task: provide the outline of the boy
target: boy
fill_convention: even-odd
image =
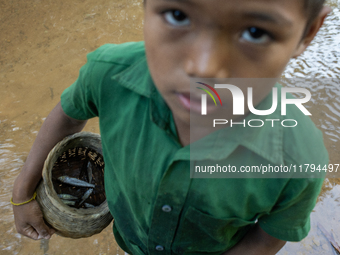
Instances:
[[[14,184],[13,203],[21,203],[30,200],[41,177],[41,170],[47,154],[56,143],[66,136],[82,130],[88,118],[99,116],[105,164],[105,186],[108,204],[115,221],[113,230],[118,244],[127,252],[135,255],[140,254],[274,254],[288,241],[298,241],[305,237],[309,230],[309,215],[314,205],[322,184],[322,179],[189,179],[189,117],[190,107],[189,90],[190,78],[279,78],[289,60],[301,54],[314,37],[330,10],[317,0],[208,0],[148,0],[145,4],[145,53],[143,43],[129,43],[117,46],[107,45],[88,55],[88,62],[81,70],[78,80],[62,94],[61,101],[52,111],[44,123],[21,172]],[[54,231],[45,225],[38,204],[34,201],[13,208],[18,232],[34,239],[50,238]],[[302,144],[306,146],[310,159],[319,164],[327,164],[327,156],[320,133],[313,125],[305,131],[315,136],[312,143],[290,130],[297,141],[286,140],[301,150]],[[281,146],[281,155],[285,162],[301,163],[297,157]],[[272,87],[260,87],[253,104],[261,103]],[[235,152],[250,153],[249,148],[239,146],[228,156],[228,160],[235,160]],[[250,154],[254,160],[267,160],[259,155]],[[318,152],[311,151],[312,144],[318,146]],[[280,138],[270,137],[268,141]],[[257,192],[264,198],[256,197]]]

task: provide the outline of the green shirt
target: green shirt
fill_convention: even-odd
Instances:
[[[61,104],[66,114],[75,119],[88,119],[99,115],[100,128],[105,165],[105,186],[107,201],[114,220],[113,229],[117,243],[126,251],[135,255],[144,254],[220,254],[235,245],[256,222],[269,234],[282,240],[299,241],[306,236],[310,228],[309,216],[314,206],[322,185],[323,179],[282,178],[278,179],[264,178],[190,178],[190,146],[182,147],[178,139],[172,114],[154,85],[147,66],[143,42],[116,45],[105,45],[88,55],[88,62],[81,68],[79,77],[75,83],[64,91],[61,97]],[[250,132],[234,130],[216,138],[210,149],[222,148],[223,153],[200,153],[192,158],[196,165],[213,159],[216,154],[222,162],[239,165],[245,162],[249,165],[270,164],[275,165],[302,164],[306,163],[327,164],[328,155],[323,144],[322,135],[309,118],[298,114],[296,110],[290,109],[287,114],[300,118],[298,128],[260,128]]]

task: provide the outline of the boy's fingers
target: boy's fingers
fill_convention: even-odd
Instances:
[[[14,215],[16,226],[18,233],[28,237],[36,240],[41,239],[49,239],[55,232],[55,230],[47,226],[44,221],[42,213],[37,202],[36,201],[32,201],[26,205],[16,206],[13,207]]]
[[[37,232],[35,231],[33,227],[29,226],[28,227],[19,232],[21,234],[27,237],[31,238],[35,240],[38,240],[38,236],[39,236]]]
[[[35,240],[44,239],[50,239],[51,235],[55,234],[55,230],[51,228],[49,228],[43,223],[40,224],[36,225],[35,227],[33,226],[28,225],[27,227],[22,229],[23,230],[19,232],[25,236],[26,236]]]
[[[38,239],[50,239],[50,238],[53,233],[50,229],[44,222],[45,221],[41,221],[39,222],[33,226],[38,234],[37,240]]]

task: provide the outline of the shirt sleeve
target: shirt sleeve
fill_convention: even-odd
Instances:
[[[259,225],[263,230],[272,236],[285,241],[299,241],[306,237],[310,229],[310,215],[316,203],[317,198],[320,192],[324,178],[312,178],[306,179],[296,178],[294,179],[290,179],[280,196],[278,202],[272,209],[270,213],[259,218]]]
[[[91,73],[94,63],[89,60],[80,70],[78,79],[69,87],[65,89],[61,96],[61,105],[65,113],[69,116],[75,119],[84,120],[89,119],[93,117],[98,116],[98,112],[95,104],[93,98],[93,94],[91,90],[93,87]]]
[[[61,96],[61,105],[65,113],[69,116],[75,119],[84,120],[99,116],[100,92],[103,81],[107,74],[108,69],[112,67],[111,63],[115,60],[123,61],[120,58],[119,52],[122,46],[111,44],[105,44],[87,55],[87,63],[81,67],[78,78],[71,86],[64,90]]]
[[[276,203],[269,212],[258,219],[259,224],[264,231],[276,238],[287,241],[300,241],[307,236],[310,229],[310,215],[316,204],[317,198],[320,192],[326,173],[323,168],[328,165],[329,159],[328,153],[325,147],[322,133],[315,125],[309,117],[303,114],[297,109],[295,105],[287,105],[287,118],[298,120],[298,125],[293,128],[284,128],[283,156],[285,165],[296,169],[281,192]],[[319,170],[310,171],[311,166]],[[308,164],[309,170],[305,171]],[[303,169],[300,173],[300,165]]]

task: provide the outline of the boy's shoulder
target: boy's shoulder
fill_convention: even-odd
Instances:
[[[287,105],[287,113],[284,119],[296,120],[297,124],[295,127],[283,127],[283,149],[284,157],[287,163],[306,164],[312,164],[321,165],[321,169],[325,164],[328,164],[328,153],[325,147],[322,132],[317,128],[315,124],[310,117],[303,114],[300,109],[293,105]]]
[[[266,133],[278,136],[270,138],[275,142],[280,144],[277,148],[281,147],[282,151],[283,162],[285,165],[290,164],[296,164],[296,166],[303,164],[328,164],[328,153],[325,147],[322,133],[316,126],[309,115],[305,115],[295,104],[286,104],[286,115],[282,114],[281,93],[282,85],[278,83],[274,86],[278,89],[278,101],[279,101],[277,109],[272,115],[265,117],[269,119],[276,119],[280,122],[276,122],[275,128],[270,127],[263,130]],[[267,109],[272,104],[271,100],[272,96],[271,93],[262,103],[262,108]],[[293,99],[296,97],[287,92],[287,99]]]
[[[279,165],[292,165],[292,168],[305,164],[313,164],[323,166],[328,164],[328,153],[325,147],[322,132],[316,126],[310,117],[305,115],[301,111],[296,105],[288,104],[286,115],[282,115],[281,108],[281,90],[282,86],[279,84],[274,85],[278,90],[278,103],[277,108],[272,114],[265,116],[250,114],[246,117],[246,122],[253,121],[251,124],[256,125],[262,121],[262,127],[254,127],[238,125],[236,129],[232,128],[228,135],[229,140],[233,140],[274,164]],[[272,92],[260,104],[255,107],[260,110],[266,110],[272,107]],[[294,98],[294,96],[288,93],[286,98]]]
[[[131,42],[119,44],[105,44],[94,51],[87,54],[87,63],[81,67],[77,80],[69,87],[64,91],[61,97],[62,107],[66,114],[76,119],[88,119],[97,116],[101,110],[115,103],[121,102],[119,92],[126,92],[126,88],[143,96],[148,96],[150,93],[149,75],[144,48],[144,42]],[[112,97],[113,92],[116,96]],[[117,104],[113,107],[117,108]]]
[[[119,44],[106,44],[98,48],[92,52],[87,55],[87,62],[101,62],[113,64],[124,65],[128,66],[135,62],[138,59],[145,57],[145,53],[144,40],[139,42],[130,42]]]
[[[147,63],[145,51],[144,41],[139,42],[128,42],[120,44],[105,44],[87,55],[87,63],[83,68],[85,69],[80,72],[85,74],[88,78],[86,82],[95,95],[98,90],[106,91],[119,88],[126,88],[143,96],[149,97],[153,86],[152,79],[151,79]]]

